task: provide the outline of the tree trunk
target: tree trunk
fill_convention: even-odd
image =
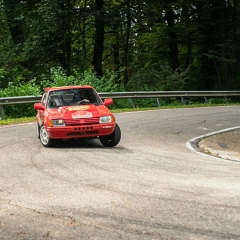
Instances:
[[[128,60],[129,44],[130,35],[131,23],[130,4],[130,0],[127,0],[126,3],[127,8],[127,12],[126,16],[127,16],[126,22],[127,20],[126,33],[125,44],[124,49],[123,66],[125,68],[124,73],[124,86],[126,86],[128,82]]]
[[[20,13],[17,15],[15,14],[19,12],[19,10],[17,11],[22,1],[18,0],[4,0],[3,2],[4,8],[6,15],[7,20],[13,43],[18,44],[23,43],[24,41],[23,20],[20,19]]]
[[[169,29],[169,41],[170,55],[172,70],[174,71],[179,70],[179,63],[178,52],[177,39],[177,35],[174,29],[173,28],[175,24],[175,22],[174,13],[172,8],[171,8],[166,12],[165,17],[165,19],[167,22]]]
[[[97,10],[95,14],[95,40],[94,51],[93,66],[97,76],[101,77],[103,76],[102,63],[102,58],[104,46],[104,23],[103,0],[96,0],[95,2],[96,10]]]
[[[82,69],[83,73],[85,71],[86,59],[86,54],[87,56],[86,51],[86,14],[87,0],[84,0],[84,7],[82,28],[82,61],[81,66],[82,64]]]
[[[119,69],[120,71],[120,63],[119,46],[119,28],[118,24],[114,24],[113,26],[113,30],[115,37],[115,42],[113,46],[113,56],[114,66],[114,70],[117,74],[118,75],[117,80],[116,84],[117,83],[121,83],[118,81],[120,77]]]
[[[71,73],[71,7],[70,0],[68,0],[67,3],[67,11],[66,16],[67,20],[66,33],[65,39],[66,38],[65,46],[66,50],[66,68],[65,66],[68,75],[72,74]]]

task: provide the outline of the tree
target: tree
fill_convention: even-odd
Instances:
[[[65,70],[67,75],[84,72],[91,68],[100,78],[110,70],[117,72],[118,78],[115,83],[119,86],[123,85],[126,90],[180,90],[184,89],[191,90],[235,89],[240,87],[239,69],[240,65],[240,48],[239,44],[240,36],[240,3],[235,0],[147,0],[140,1],[132,0],[41,0],[25,1],[1,0],[0,5],[1,30],[0,41],[0,65],[1,73],[12,81],[27,81],[36,77],[40,82],[43,76],[48,77],[51,67],[61,67]]]
[[[96,72],[97,76],[102,77],[103,75],[102,63],[102,59],[104,47],[104,24],[105,26],[104,19],[104,7],[103,9],[104,1],[102,0],[95,0],[95,8],[96,10],[94,14],[95,18],[95,39],[94,50],[93,63],[94,71]]]

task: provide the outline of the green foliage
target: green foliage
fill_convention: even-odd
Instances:
[[[208,99],[208,104],[223,104],[230,103],[234,103],[234,99],[226,98],[222,97],[224,98],[208,98],[207,101]]]
[[[167,1],[150,0],[136,1],[103,1],[103,7],[100,12],[95,5],[96,1],[88,0],[83,1],[61,0],[11,1],[1,1],[0,14],[0,88],[6,88],[9,82],[27,82],[35,77],[42,88],[48,85],[91,84],[99,91],[146,90],[234,90],[240,88],[240,44],[240,6],[238,1],[213,0]],[[103,77],[99,78],[91,71],[85,69],[92,69],[98,64],[99,72],[103,71]],[[102,24],[100,29],[96,23],[96,18]],[[104,47],[99,43],[104,42]],[[118,72],[123,67],[124,71]],[[95,58],[97,52],[98,59]]]
[[[9,76],[9,72],[8,72],[5,70],[0,68],[0,89],[3,88],[3,89],[7,87],[8,86]]]
[[[26,96],[39,96],[41,93],[39,86],[36,85],[35,80],[33,80],[25,84],[19,82],[18,84],[10,84],[10,86],[0,91],[0,97],[7,97]],[[8,105],[4,106],[4,109],[6,117],[11,118],[22,117],[33,116],[35,113],[35,111],[32,104],[20,104],[18,105]]]
[[[132,107],[130,100],[131,99],[114,99],[113,103],[114,101],[114,104],[110,106],[109,105],[109,109],[113,110],[116,109],[133,108]]]
[[[95,73],[91,70],[86,70],[83,74],[76,72],[69,76],[67,76],[66,72],[60,67],[56,68],[51,68],[51,73],[50,80],[45,80],[47,79],[42,80],[41,85],[42,83],[43,88],[48,87],[64,86],[79,85],[88,85],[92,86],[99,92],[108,92],[121,91],[122,89],[120,86],[115,83],[118,79],[117,78],[117,73],[107,70],[102,78],[97,77]]]
[[[128,84],[127,89],[131,91],[135,90],[136,91],[180,91],[184,89],[184,86],[188,78],[188,69],[184,70],[180,70],[172,71],[169,65],[165,63],[164,63],[159,66],[156,64],[151,65],[146,63],[145,67],[134,74]]]
[[[73,76],[67,76],[67,75],[64,70],[60,67],[56,68],[51,68],[50,73],[50,79],[46,79],[44,76],[43,79],[41,82],[42,88],[49,87],[66,86],[73,85],[77,85],[77,82],[75,77]]]
[[[35,79],[31,81],[30,81],[27,83],[20,83],[22,82],[15,83],[11,83],[7,88],[3,89],[0,93],[0,97],[7,97],[24,96],[28,96],[32,95],[37,96],[41,94],[40,88],[39,87],[36,83]]]

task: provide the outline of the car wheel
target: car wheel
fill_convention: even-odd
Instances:
[[[53,139],[50,138],[46,129],[43,124],[40,128],[40,133],[39,131],[40,139],[40,140],[42,144],[45,147],[49,147],[54,146],[56,145],[56,141],[57,140]]]
[[[105,136],[100,136],[99,139],[102,144],[107,147],[112,147],[116,146],[119,142],[121,138],[121,131],[117,123],[115,126],[114,132],[112,134]]]

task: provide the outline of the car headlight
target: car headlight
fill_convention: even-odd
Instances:
[[[109,123],[114,122],[114,120],[112,116],[102,116],[101,118],[100,116],[99,123]]]
[[[49,125],[50,126],[58,127],[65,126],[65,124],[64,120],[60,119],[58,120],[50,120]]]

